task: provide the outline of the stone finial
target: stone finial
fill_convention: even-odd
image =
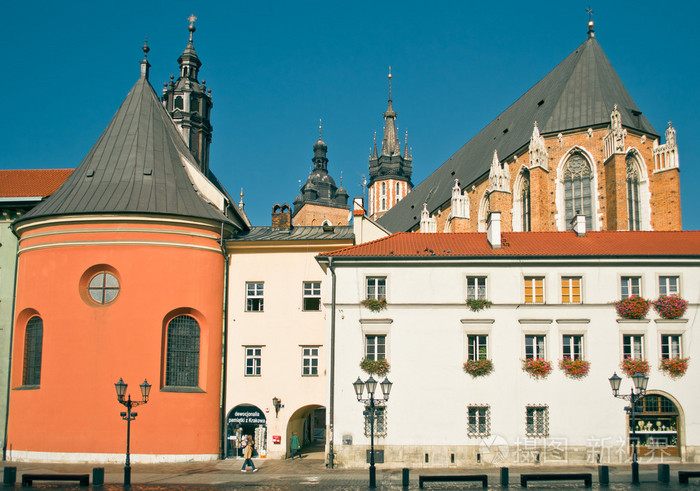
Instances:
[[[510,192],[510,172],[507,164],[501,163],[498,157],[497,150],[494,150],[493,158],[489,175],[489,187],[490,191],[495,191]]]
[[[548,155],[544,139],[540,134],[537,122],[535,121],[530,141],[529,154],[529,167],[532,168],[539,167],[548,170]]]

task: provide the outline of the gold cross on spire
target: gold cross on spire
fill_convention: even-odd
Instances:
[[[319,140],[322,140],[322,120],[323,119],[319,118]]]
[[[593,11],[589,5],[587,9],[586,10],[589,16],[589,22],[592,21],[592,16],[594,12]]]
[[[197,17],[193,14],[192,14],[188,17],[188,21],[192,24],[197,21]]]

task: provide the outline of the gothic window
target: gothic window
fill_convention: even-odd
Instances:
[[[175,99],[174,104],[175,108],[178,109],[183,109],[183,100],[181,96],[177,96]]]
[[[640,230],[640,199],[639,195],[640,191],[640,177],[637,162],[633,155],[628,155],[626,159],[626,172],[627,194],[628,216],[628,224],[629,230]]]
[[[23,370],[23,378],[22,383],[26,386],[36,386],[40,385],[43,336],[43,320],[39,317],[34,315],[27,323],[25,333],[24,359]]]
[[[567,162],[564,168],[563,177],[565,214],[566,228],[572,230],[572,220],[576,215],[581,214],[585,216],[587,230],[593,230],[592,180],[593,176],[591,167],[582,154],[577,152],[572,155]]]
[[[522,174],[522,181],[520,194],[521,202],[521,211],[522,231],[531,231],[530,184],[530,175],[528,170],[524,170]]]
[[[186,315],[180,315],[169,321],[167,329],[167,345],[166,386],[193,387],[198,387],[200,340],[200,329],[198,323],[193,317]]]
[[[487,221],[490,210],[490,200],[487,192],[483,197],[480,203],[478,217],[478,232],[487,232]]]

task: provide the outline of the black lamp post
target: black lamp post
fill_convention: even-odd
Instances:
[[[129,394],[125,401],[126,390],[128,385],[120,378],[118,382],[114,384],[117,394],[118,402],[127,408],[127,412],[121,412],[120,416],[127,421],[127,434],[126,457],[124,471],[124,486],[130,486],[131,482],[130,451],[130,422],[136,418],[137,412],[132,412],[132,408],[139,405],[147,403],[151,387],[146,379],[140,386],[142,397],[142,401],[132,401]]]
[[[353,384],[354,389],[358,400],[364,404],[369,404],[370,430],[370,456],[369,479],[369,488],[376,488],[376,472],[374,450],[374,433],[375,411],[375,399],[374,395],[376,390],[377,382],[371,375],[364,383],[359,377]],[[387,401],[389,397],[391,390],[393,384],[386,377],[380,385],[383,396],[383,401]],[[368,398],[362,398],[365,386],[367,390]]]
[[[632,484],[639,484],[639,465],[637,461],[637,448],[636,425],[635,417],[636,413],[635,406],[639,398],[644,396],[647,388],[649,377],[642,372],[638,372],[632,376],[633,384],[629,395],[623,394],[619,394],[620,387],[622,379],[615,373],[609,379],[613,394],[617,398],[630,401],[630,406],[624,409],[630,413],[631,420],[633,452],[632,469]]]

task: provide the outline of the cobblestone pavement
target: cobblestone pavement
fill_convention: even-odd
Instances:
[[[258,472],[241,472],[242,460],[230,460],[207,462],[168,464],[132,464],[132,491],[179,490],[238,489],[272,490],[331,489],[368,490],[368,469],[327,469],[322,458],[312,455],[300,460],[276,460],[254,459]],[[631,486],[630,465],[609,466],[610,487],[598,486],[598,466],[561,466],[528,465],[510,466],[510,488],[520,488],[519,477],[521,473],[554,472],[588,472],[593,475],[594,489],[624,490],[629,489],[700,489],[700,479],[692,480],[690,486],[678,484],[678,470],[700,470],[700,465],[682,464],[671,464],[671,484],[659,483],[657,479],[657,464],[640,466],[641,486]],[[61,464],[4,462],[5,466],[17,467],[17,487],[21,486],[21,474],[26,473],[91,473],[94,467],[105,467],[105,486],[94,488],[110,491],[122,488],[124,466],[116,464],[101,465],[89,464]],[[409,489],[418,490],[418,475],[459,474],[487,474],[490,489],[500,489],[500,468],[493,466],[474,466],[466,468],[441,468],[410,469]],[[402,489],[402,469],[390,469],[377,465],[377,485],[379,490]],[[481,488],[477,483],[468,483],[462,486],[458,483],[444,484],[426,484],[426,489],[470,489]],[[582,482],[562,484],[555,483],[528,487],[534,489],[566,489],[583,488]],[[57,484],[38,484],[38,489],[85,489],[76,486]]]

